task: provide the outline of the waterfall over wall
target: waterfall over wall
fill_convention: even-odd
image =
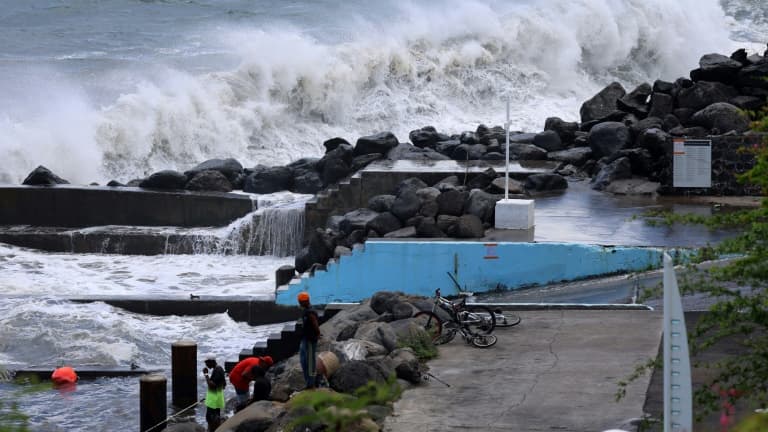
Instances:
[[[228,226],[219,230],[214,234],[207,232],[196,235],[183,240],[174,247],[170,241],[165,253],[173,253],[182,246],[191,248],[194,254],[253,255],[270,255],[282,257],[295,255],[302,246],[305,219],[304,214],[304,205],[307,198],[286,202],[282,200],[260,200],[258,204],[259,209],[235,221]],[[191,242],[191,245],[181,245],[185,241]]]

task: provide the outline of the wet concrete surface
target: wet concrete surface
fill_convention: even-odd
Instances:
[[[720,241],[735,234],[732,230],[711,231],[703,226],[677,224],[670,226],[661,225],[655,226],[648,224],[644,214],[651,210],[669,210],[676,213],[708,215],[715,211],[724,211],[722,206],[718,207],[699,197],[619,196],[592,190],[586,181],[569,181],[569,188],[563,192],[533,198],[535,210],[534,220],[535,226],[532,230],[487,230],[484,240],[494,241],[574,242],[607,245],[636,246],[681,247],[702,246]],[[754,205],[754,200],[742,202]]]
[[[393,416],[387,418],[384,430],[393,432],[472,431],[543,431],[598,432],[626,425],[627,421],[641,416],[650,377],[642,377],[628,386],[626,398],[616,403],[617,382],[633,372],[634,366],[657,355],[663,318],[659,312],[639,311],[542,310],[520,312],[523,321],[518,326],[495,331],[499,343],[485,350],[466,345],[460,338],[439,347],[439,357],[429,362],[430,373],[451,386],[446,386],[431,378],[423,385],[407,390],[395,405]]]

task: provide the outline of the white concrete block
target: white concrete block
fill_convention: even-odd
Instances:
[[[495,228],[500,229],[531,229],[534,225],[534,200],[508,199],[498,200],[495,207]]]

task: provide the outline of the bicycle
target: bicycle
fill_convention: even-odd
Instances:
[[[435,300],[432,310],[418,312],[414,317],[422,328],[426,330],[435,344],[443,344],[451,341],[457,333],[461,333],[466,342],[472,344],[477,347],[484,348],[494,345],[497,341],[496,336],[491,334],[496,325],[494,313],[487,307],[480,305],[470,307],[466,306],[466,296],[461,301],[453,302],[441,296],[439,287],[435,292]],[[449,314],[450,320],[443,322],[436,313],[438,306]]]
[[[515,313],[507,312],[506,314],[498,308],[492,311],[496,323],[495,327],[501,327],[503,328],[517,326],[521,321],[521,316]],[[453,282],[459,292],[459,295],[468,296],[473,296],[473,293],[462,288],[454,276],[450,272],[446,272]],[[489,312],[478,311],[477,313],[484,314]],[[500,290],[500,284],[497,284],[497,290]]]

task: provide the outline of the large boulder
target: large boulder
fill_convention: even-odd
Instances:
[[[575,147],[570,149],[547,153],[547,158],[551,160],[563,162],[577,166],[581,166],[588,160],[589,160],[592,154],[592,149],[588,147]]]
[[[725,102],[737,96],[738,92],[735,88],[719,82],[700,81],[695,83],[692,87],[681,89],[677,95],[677,105],[681,108],[689,108],[695,110],[700,110],[714,103],[721,102]]]
[[[367,223],[367,228],[376,231],[381,237],[388,233],[400,229],[402,225],[401,221],[393,214],[387,211],[379,214]]]
[[[416,226],[416,232],[418,237],[423,238],[441,238],[447,236],[444,232],[437,227],[434,217],[425,217],[420,220]]]
[[[374,211],[379,212],[389,212],[396,198],[394,195],[382,194],[384,195],[377,195],[370,198],[368,202],[368,208]]]
[[[422,203],[417,194],[413,189],[406,189],[397,195],[397,196],[392,205],[391,210],[392,213],[403,222],[416,215],[419,211]]]
[[[643,118],[648,115],[648,110],[647,105],[648,99],[652,92],[652,87],[647,83],[642,83],[636,88],[621,98],[617,100],[617,106],[620,110],[634,114],[640,118]]]
[[[323,162],[322,177],[323,183],[327,185],[335,183],[351,174],[352,170],[349,164],[340,158],[329,158]],[[338,148],[330,153],[330,154],[338,150]]]
[[[388,233],[382,237],[389,238],[413,238],[417,236],[416,226],[407,226]]]
[[[528,144],[532,144],[537,134],[535,133],[514,133],[510,132],[510,143]]]
[[[294,181],[293,189],[296,193],[307,194],[315,194],[323,189],[323,181],[320,176],[316,171],[306,170],[296,174]]]
[[[318,228],[310,234],[309,243],[299,251],[295,258],[294,264],[296,271],[300,274],[310,269],[313,264],[318,264],[325,265],[334,253],[334,246],[333,241],[325,230]]]
[[[404,192],[406,189],[411,190],[414,192],[418,191],[418,190],[429,186],[425,182],[417,177],[409,177],[398,184],[395,191],[395,195],[397,196]]]
[[[583,103],[580,109],[580,114],[582,123],[600,119],[615,111],[617,107],[617,100],[625,96],[626,90],[617,82],[613,82],[587,101]]]
[[[354,150],[355,156],[373,153],[387,154],[392,149],[398,145],[398,140],[394,134],[390,132],[383,132],[376,134],[362,137],[357,140]]]
[[[478,160],[482,158],[485,153],[487,149],[485,145],[479,144],[470,144],[462,143],[454,148],[450,156],[454,160],[462,161],[467,160]]]
[[[164,170],[152,174],[147,178],[141,181],[139,187],[143,188],[168,190],[183,189],[187,181],[187,176],[177,171],[171,170]]]
[[[603,190],[611,183],[617,180],[628,179],[632,177],[631,166],[631,160],[627,157],[622,157],[608,164],[603,165],[598,173],[592,180],[592,188],[596,190]]]
[[[768,80],[766,79],[768,76],[768,61],[764,60],[760,62],[743,68],[739,71],[738,78],[738,85],[743,88],[745,87],[761,89],[768,89]]]
[[[397,146],[388,152],[387,158],[391,160],[419,160],[423,161],[446,160],[450,160],[450,157],[443,154],[432,148],[420,148],[407,143],[401,143]]]
[[[630,135],[629,130],[624,124],[617,122],[605,122],[595,126],[590,130],[588,139],[590,147],[593,152],[593,156],[597,158],[610,155],[619,150],[628,146],[630,142]]]
[[[671,143],[671,138],[669,134],[658,128],[651,128],[646,130],[638,136],[637,145],[641,148],[646,149],[653,157],[660,157],[666,154],[667,149]]]
[[[733,130],[740,133],[749,129],[749,119],[740,109],[733,105],[726,103],[715,103],[694,114],[691,120],[693,124],[701,126],[711,130],[716,129],[720,133],[728,132]]]
[[[433,126],[426,126],[420,129],[414,130],[409,133],[409,139],[414,146],[421,148],[435,148],[438,142],[451,139],[447,135],[437,132]]]
[[[68,181],[58,176],[45,167],[40,165],[29,174],[22,183],[24,185],[46,185],[69,184]]]
[[[647,116],[662,118],[672,112],[674,108],[674,100],[672,96],[664,93],[656,92],[651,95],[650,109]]]
[[[502,197],[498,196],[492,195],[479,189],[473,189],[470,192],[466,202],[465,203],[465,212],[479,217],[484,222],[488,222],[492,223],[494,220],[496,202]]]
[[[335,137],[324,141],[323,145],[326,149],[326,153],[333,151],[341,145],[345,145],[351,147],[352,147],[348,141],[343,138],[339,137]]]
[[[550,130],[545,130],[534,137],[533,145],[541,148],[549,152],[557,151],[563,149],[564,147],[561,139],[557,132]]]
[[[232,158],[225,159],[211,159],[201,163],[184,173],[187,177],[192,178],[199,173],[210,170],[217,171],[224,175],[230,182],[234,181],[237,177],[237,176],[243,172],[243,166],[236,160]]]
[[[463,215],[464,205],[469,193],[456,190],[449,190],[442,193],[437,199],[439,209],[438,214],[445,215],[459,216]]]
[[[380,370],[369,363],[365,361],[356,360],[343,363],[330,380],[330,385],[334,390],[344,393],[352,393],[357,389],[365,385],[370,381],[383,382],[389,377],[382,376]]]
[[[379,215],[378,212],[368,209],[356,209],[343,215],[343,219],[339,223],[339,228],[341,232],[347,235],[356,230],[366,230],[369,223]]]
[[[509,150],[511,160],[545,160],[547,156],[547,151],[544,149],[534,145],[530,144],[514,143],[510,143]]]
[[[479,217],[469,214],[460,216],[458,219],[456,227],[456,237],[461,238],[479,238],[485,235],[483,224]]]
[[[569,143],[573,141],[579,128],[578,122],[567,122],[557,117],[550,117],[545,120],[545,125],[544,127],[545,131],[554,131],[559,137],[562,142]]]
[[[422,380],[422,369],[417,357],[411,348],[400,348],[391,352],[388,357],[394,367],[398,378],[405,380],[414,384],[419,384]]]
[[[436,144],[435,150],[441,154],[448,156],[452,154],[455,148],[461,144],[458,140],[451,139],[449,140],[441,141]]]
[[[291,190],[293,183],[293,173],[290,168],[282,166],[276,166],[272,167],[261,167],[255,171],[246,178],[243,190],[245,192],[261,194],[267,194],[280,191]]]
[[[206,170],[196,173],[186,185],[186,189],[196,191],[207,191],[228,192],[232,191],[232,185],[225,175],[222,172],[213,170]]]
[[[356,172],[372,163],[377,160],[382,159],[384,155],[377,153],[371,153],[364,155],[356,156],[352,159],[351,166],[351,171]]]
[[[616,180],[607,185],[604,190],[609,193],[617,195],[648,195],[655,196],[660,188],[660,183],[638,178],[632,178],[630,179]]]
[[[373,342],[382,346],[389,352],[390,352],[397,348],[397,338],[393,329],[388,323],[378,322],[364,322],[359,325],[354,337],[356,339]]]
[[[675,88],[675,84],[674,83],[661,80],[656,80],[653,85],[652,90],[654,92],[664,93],[671,95]]]
[[[526,178],[524,186],[527,191],[534,192],[543,192],[567,189],[568,185],[567,181],[563,176],[552,173],[542,173],[538,174],[532,174]]]
[[[715,53],[703,55],[699,62],[700,67],[691,71],[690,76],[693,81],[713,81],[731,84],[737,81],[739,71],[743,65],[738,61],[734,60],[729,57]]]

